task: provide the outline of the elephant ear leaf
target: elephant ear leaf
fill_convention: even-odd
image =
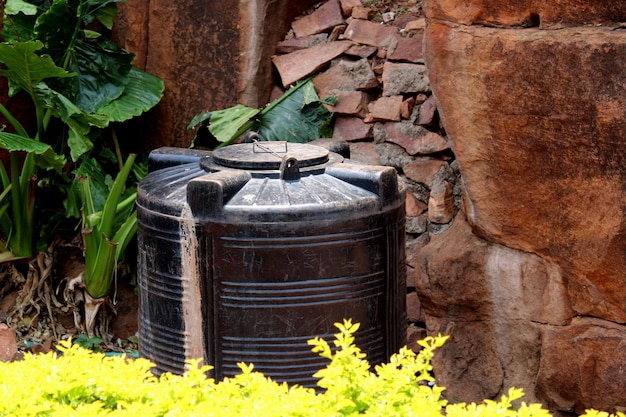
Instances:
[[[164,89],[164,84],[162,80],[138,69],[134,67],[130,69],[128,82],[121,96],[115,100],[97,109],[97,113],[106,116],[110,121],[121,122],[132,118],[139,115],[155,106],[159,102],[162,97]]]
[[[295,85],[287,91],[282,97],[271,103],[260,114],[260,126],[258,133],[263,140],[305,143],[323,137],[330,137],[332,133],[331,125],[332,114],[324,105],[315,91],[312,81],[308,80]]]
[[[20,135],[6,132],[0,132],[0,148],[13,152],[23,151],[24,152],[35,155],[35,163],[40,167],[44,169],[53,169],[60,173],[64,166],[66,161],[64,157],[55,153],[51,146],[44,143],[33,140]]]
[[[260,113],[260,110],[237,104],[237,105],[227,109],[202,113],[196,116],[191,122],[188,127],[190,129],[201,123],[201,126],[198,133],[204,132],[208,131],[220,144],[225,145],[230,144],[242,134],[253,126],[255,117]]]
[[[332,113],[325,107],[325,103],[320,100],[314,88],[312,81],[308,80],[294,85],[281,97],[260,110],[255,109],[239,104],[233,107],[222,110],[202,113],[196,116],[189,125],[189,129],[201,124],[194,142],[209,133],[210,138],[216,139],[220,146],[226,145],[232,142],[246,131],[252,129],[257,131],[262,140],[273,141],[283,141],[305,143],[319,138],[332,136]]]
[[[36,52],[43,48],[42,42],[38,41],[28,41],[24,42],[12,42],[0,44],[0,62],[6,66],[6,70],[0,70],[0,74],[8,78],[11,84],[11,89],[13,93],[21,89],[29,93],[31,97],[35,97],[35,91],[38,84],[45,79],[52,78],[62,78],[71,77],[74,75],[57,66],[56,66],[50,56],[46,55],[39,56]]]

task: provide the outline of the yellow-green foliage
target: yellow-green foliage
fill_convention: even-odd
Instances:
[[[486,401],[482,404],[449,404],[441,397],[444,388],[427,384],[434,381],[430,374],[433,351],[445,343],[445,337],[427,338],[419,342],[423,349],[418,355],[405,348],[393,356],[388,364],[377,366],[374,374],[359,348],[354,345],[354,333],[359,325],[347,321],[337,325],[339,331],[334,342],[338,349],[333,349],[322,339],[310,340],[314,351],[331,360],[330,364],[316,374],[323,390],[320,394],[310,389],[279,384],[254,371],[252,365],[240,364],[241,374],[218,383],[206,377],[207,366],[200,366],[198,361],[190,362],[185,376],[165,374],[158,379],[151,374],[152,363],[144,359],[132,360],[95,353],[68,342],[61,344],[62,357],[51,353],[44,355],[27,355],[23,361],[0,364],[0,416],[225,416],[230,417],[313,416],[317,417],[362,415],[371,416],[443,416],[454,417],[495,416],[512,417],[549,416],[549,412],[537,404],[513,406],[512,402],[523,395],[521,390],[512,390],[498,401]],[[588,417],[609,417],[606,413],[590,412]]]

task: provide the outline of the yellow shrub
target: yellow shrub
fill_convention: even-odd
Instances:
[[[191,361],[184,376],[165,374],[157,379],[150,371],[153,364],[145,359],[129,360],[119,357],[109,357],[63,341],[59,348],[63,354],[27,355],[22,362],[0,363],[0,416],[203,416],[247,417],[292,416],[313,416],[317,417],[362,415],[369,416],[444,416],[453,417],[496,416],[511,417],[550,416],[549,412],[537,404],[513,406],[512,402],[523,395],[521,390],[512,389],[498,401],[486,401],[482,404],[448,404],[442,397],[443,388],[436,385],[430,373],[433,351],[445,342],[445,337],[427,338],[419,342],[423,348],[419,355],[405,348],[391,358],[390,363],[379,366],[372,373],[364,354],[354,344],[354,335],[359,325],[345,321],[337,326],[339,330],[334,343],[338,349],[333,349],[322,339],[310,340],[314,351],[332,360],[327,367],[316,373],[322,393],[306,388],[277,383],[254,371],[252,365],[240,364],[241,374],[217,383],[205,375],[209,367],[199,365],[199,361]],[[610,417],[607,413],[590,411],[586,417]]]

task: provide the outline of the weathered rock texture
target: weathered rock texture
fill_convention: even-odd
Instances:
[[[419,256],[422,263],[418,287],[431,332],[448,332],[453,338],[437,360],[436,370],[451,394],[468,401],[499,394],[510,385],[523,387],[530,398],[541,400],[555,410],[582,412],[586,406],[612,410],[626,406],[623,370],[624,358],[610,352],[622,346],[626,329],[626,144],[626,66],[626,33],[617,26],[626,15],[626,4],[607,0],[590,3],[576,0],[557,1],[430,0],[424,5],[428,21],[425,37],[425,55],[433,92],[463,179],[463,211],[470,226],[455,225],[429,244]]]
[[[187,125],[195,115],[204,111],[221,109],[240,103],[255,107],[265,104],[270,93],[272,69],[269,59],[279,39],[288,31],[291,20],[317,0],[298,1],[280,0],[199,1],[138,0],[120,4],[120,14],[116,22],[116,38],[124,48],[137,54],[135,65],[165,80],[166,89],[162,102],[136,127],[141,131],[129,133],[128,138],[136,141],[137,133],[143,138],[142,147],[147,150],[166,145],[188,147],[193,139],[193,132],[186,130]]]

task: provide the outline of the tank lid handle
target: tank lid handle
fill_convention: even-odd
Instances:
[[[399,187],[396,169],[392,167],[355,164],[343,163],[331,166],[326,168],[325,173],[378,195],[382,203],[386,204],[395,200],[401,197],[402,193]]]
[[[187,201],[191,209],[193,216],[200,221],[212,218],[222,212],[223,206],[252,178],[249,172],[237,170],[224,170],[199,177],[191,180],[187,185]]]
[[[280,180],[291,181],[299,180],[301,176],[300,174],[299,163],[297,159],[292,156],[287,155],[282,158],[280,169]]]

